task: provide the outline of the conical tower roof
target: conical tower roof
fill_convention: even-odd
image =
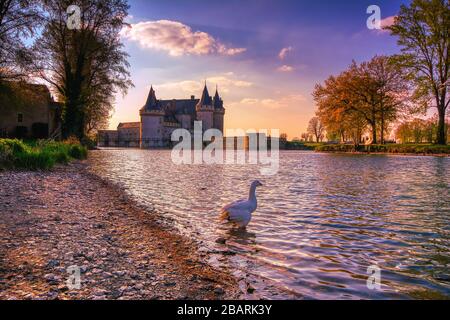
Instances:
[[[198,104],[197,105],[198,107],[207,106],[212,106],[212,102],[211,95],[210,97],[206,84],[206,82],[203,91],[202,96]]]
[[[144,107],[145,110],[151,110],[158,109],[158,101],[157,101],[155,92],[152,86],[151,86],[146,103]]]
[[[223,102],[219,95],[217,86],[216,85],[216,90],[215,95],[213,101],[213,106],[217,109],[223,108]]]

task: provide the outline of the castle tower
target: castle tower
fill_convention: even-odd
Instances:
[[[224,133],[224,118],[225,110],[223,106],[223,100],[221,99],[219,95],[217,85],[215,95],[213,101],[214,112],[213,119],[213,127],[219,130],[223,133]]]
[[[141,120],[140,135],[140,148],[161,147],[164,145],[163,136],[163,122],[165,113],[156,97],[155,92],[151,86],[149,94],[145,105],[141,108],[140,113]]]
[[[209,129],[213,128],[214,124],[214,108],[212,99],[208,92],[208,90],[205,81],[205,85],[203,91],[202,96],[200,100],[196,106],[197,119],[198,121],[202,121],[203,125],[203,130],[205,131]]]

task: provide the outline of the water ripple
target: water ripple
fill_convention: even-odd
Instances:
[[[229,268],[239,278],[248,280],[262,298],[349,299],[424,298],[450,298],[450,158],[365,155],[340,155],[303,152],[281,152],[280,157],[280,172],[274,177],[260,177],[258,166],[226,165],[177,166],[170,161],[170,151],[160,151],[111,149],[92,152],[90,159],[91,170],[97,174],[119,184],[140,203],[160,212],[172,222],[181,232],[198,240],[204,250],[211,253],[211,263]],[[247,196],[249,182],[257,178],[263,181],[264,187],[258,190],[259,207],[247,231],[234,230],[217,223],[217,214],[222,205]],[[376,263],[382,270],[382,289],[376,292],[367,288],[367,267]],[[225,245],[216,243],[218,236],[228,240]]]

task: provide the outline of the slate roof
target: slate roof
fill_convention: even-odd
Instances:
[[[212,100],[211,96],[210,96],[205,82],[204,90],[203,88],[202,96],[198,104],[200,106],[212,106]]]
[[[196,106],[199,102],[199,99],[180,99],[176,100],[161,100],[159,101],[163,108],[175,102],[175,114],[187,114],[194,115],[196,112]]]
[[[125,123],[119,123],[118,128],[118,129],[135,128],[140,128],[140,122],[127,122]]]

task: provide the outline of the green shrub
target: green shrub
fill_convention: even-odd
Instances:
[[[87,149],[74,141],[60,142],[41,140],[36,140],[24,142],[20,140],[0,139],[0,168],[15,168],[33,170],[42,169],[46,170],[51,168],[57,163],[66,164],[73,159],[83,159],[87,158]]]
[[[25,143],[20,140],[16,139],[1,139],[2,143],[6,145],[11,149],[13,153],[24,152],[28,150],[29,148]]]
[[[50,153],[33,150],[26,152],[21,152],[15,155],[14,166],[17,168],[33,170],[42,169],[47,170],[52,168],[55,164],[55,160]]]
[[[86,159],[87,157],[87,149],[84,147],[80,145],[70,145],[69,155],[73,158],[76,159]]]
[[[13,154],[13,150],[5,141],[1,140],[0,141],[0,168],[4,168],[12,166],[13,161],[14,159]]]

